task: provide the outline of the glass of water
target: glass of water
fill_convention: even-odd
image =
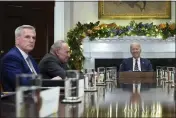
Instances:
[[[41,87],[41,75],[29,74],[20,74],[16,76],[16,117],[39,117],[39,111],[41,107],[40,89]]]
[[[174,85],[175,75],[175,67],[167,67],[168,77],[168,82]]]
[[[67,77],[65,81],[65,98],[68,99],[76,98],[78,95],[78,83],[80,75],[81,74],[77,71],[79,70],[67,70],[66,73],[66,77]]]
[[[105,81],[105,67],[98,67],[97,70],[98,70],[99,78],[98,79],[98,83],[104,83]]]
[[[91,92],[96,91],[96,79],[97,79],[95,70],[93,69],[87,69],[87,73],[85,75],[85,90],[86,92],[90,92],[93,91]]]

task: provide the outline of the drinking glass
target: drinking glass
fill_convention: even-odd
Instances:
[[[168,77],[168,82],[173,84],[174,86],[175,81],[174,83],[175,77],[175,67],[167,67]]]
[[[41,107],[40,89],[41,85],[41,75],[29,74],[18,74],[16,77],[16,117],[39,117],[39,111]]]
[[[78,84],[77,86],[78,82],[77,80],[79,79],[79,72],[76,70],[67,70],[66,74],[65,87],[65,98],[68,97],[69,98],[70,97],[74,97],[78,96],[78,89],[77,91],[78,87],[77,89]]]
[[[80,74],[77,70],[67,70],[66,72],[65,87],[65,99],[62,100],[63,103],[80,103],[81,101],[79,93],[80,91],[78,90],[80,90],[79,86],[79,82]],[[83,88],[82,88],[83,90],[85,89]]]
[[[107,67],[106,70],[106,81],[108,82],[112,82],[112,81],[117,79],[117,68],[115,67]]]
[[[157,78],[160,79],[161,79],[161,66],[156,66],[156,70]]]
[[[87,69],[86,68],[87,72],[85,75],[85,90],[83,91],[88,92],[92,92],[97,90],[96,87],[96,73],[94,69]]]
[[[98,75],[99,73],[98,83],[104,83],[105,81],[105,68],[103,67],[98,67]]]

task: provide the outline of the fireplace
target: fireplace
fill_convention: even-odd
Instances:
[[[83,54],[85,58],[84,68],[96,68],[101,66],[103,67],[116,66],[119,70],[119,66],[123,59],[131,57],[130,48],[130,44],[134,42],[137,42],[141,44],[142,51],[141,53],[141,57],[149,59],[151,62],[155,71],[157,65],[158,66],[175,66],[176,68],[175,48],[175,37],[171,37],[166,40],[163,40],[159,38],[155,38],[142,36],[128,36],[121,38],[119,37],[96,39],[93,41],[89,41],[88,37],[84,39],[83,46]]]

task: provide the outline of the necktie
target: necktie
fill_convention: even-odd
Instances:
[[[138,60],[136,58],[135,63],[134,71],[139,71],[138,64]]]
[[[28,65],[30,69],[33,74],[37,75],[37,74],[30,59],[28,56],[26,59],[28,63]]]

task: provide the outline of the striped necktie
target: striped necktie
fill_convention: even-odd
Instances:
[[[135,59],[135,64],[134,71],[139,71],[138,64],[138,59]]]
[[[28,65],[30,69],[33,74],[37,75],[37,74],[30,59],[28,56],[26,59],[28,63]]]

